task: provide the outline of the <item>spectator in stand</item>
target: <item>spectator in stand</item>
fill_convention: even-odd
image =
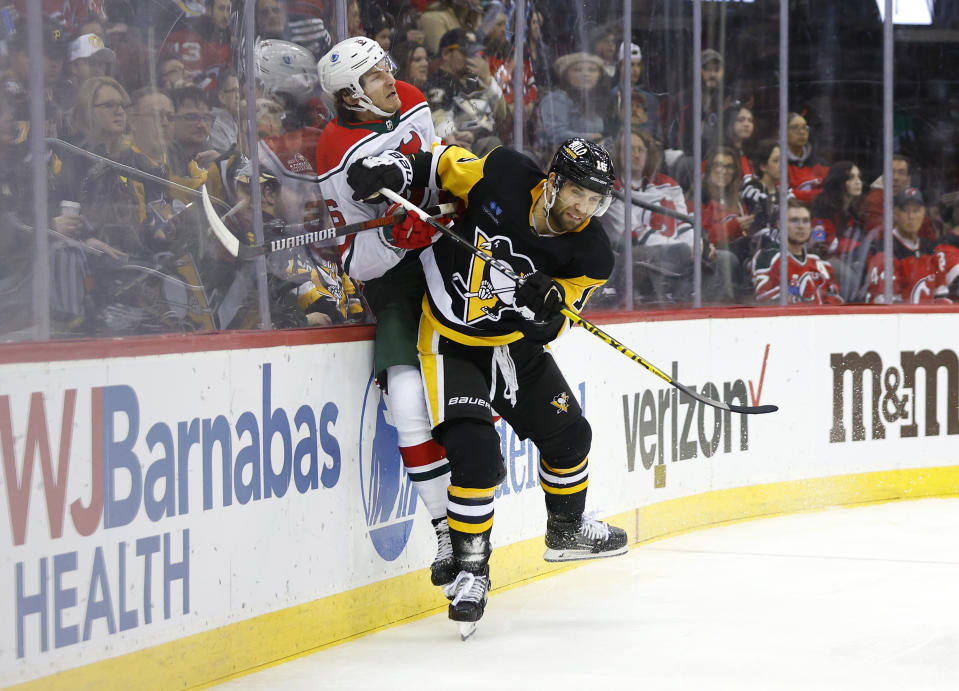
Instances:
[[[131,104],[127,111],[127,119],[131,136],[128,150],[124,151],[120,159],[122,163],[160,178],[171,179],[170,169],[168,163],[168,149],[173,139],[174,105],[169,96],[155,87],[147,86],[137,90],[131,96]],[[146,180],[133,180],[132,186],[141,206],[141,222],[144,233],[152,233],[152,239],[156,245],[168,240],[166,224],[171,218],[184,209],[184,200],[175,201],[168,185]]]
[[[141,225],[146,215],[133,181],[122,172],[106,163],[96,163],[81,155],[73,154],[64,158],[62,169],[56,177],[51,195],[51,199],[76,201],[82,204],[84,229],[77,237],[111,258],[125,261],[128,255],[145,257],[152,248],[151,239],[141,233]],[[78,146],[114,161],[129,158],[129,149],[125,135],[128,127],[127,113],[130,106],[130,99],[123,87],[111,77],[89,77],[80,87],[73,115],[73,128],[81,137]]]
[[[895,199],[893,238],[893,278],[892,301],[913,304],[932,303],[938,298],[948,298],[948,291],[944,274],[940,273],[934,244],[918,235],[926,214],[923,195],[917,188],[908,187]],[[868,283],[867,302],[885,304],[884,285],[884,252],[880,251],[871,256],[868,267]]]
[[[866,264],[877,234],[867,235],[864,229],[863,216],[863,186],[860,168],[850,161],[839,161],[832,165],[827,174],[821,191],[812,204],[814,223],[815,251],[824,259],[829,261],[843,291],[843,296],[846,302],[860,301],[864,296]]]
[[[534,82],[541,93],[547,93],[554,88],[554,81],[552,71],[552,67],[555,61],[555,50],[544,41],[543,30],[543,14],[531,4],[527,2],[527,27],[525,51],[526,58],[530,63],[532,69]]]
[[[738,159],[733,151],[727,148],[719,148],[708,158],[703,187],[702,226],[708,235],[709,241],[719,249],[731,252],[736,258],[730,277],[731,289],[741,293],[746,287],[744,282],[745,268],[755,252],[754,241],[748,236],[756,217],[747,211],[739,196],[741,175]]]
[[[173,140],[173,125],[175,114],[173,103],[167,94],[153,87],[144,87],[131,94],[131,105],[127,114],[131,136],[130,147],[133,153],[142,158],[137,167],[162,177],[169,177],[168,148]]]
[[[865,218],[864,225],[867,231],[878,230],[881,238],[883,224],[884,183],[881,174],[870,186],[865,202],[864,214]],[[892,191],[894,200],[907,187],[915,186],[912,179],[913,163],[907,156],[900,154],[894,154],[892,165]],[[920,236],[931,241],[936,241],[937,233],[927,213],[920,231]]]
[[[658,97],[644,88],[641,83],[643,70],[642,53],[640,48],[636,43],[631,43],[629,56],[631,93],[631,125],[640,127],[645,130],[650,132],[657,141],[662,141],[662,129]],[[624,44],[620,42],[616,70],[613,77],[613,92],[617,105],[617,111],[621,113],[622,68],[624,61]]]
[[[28,144],[21,136],[15,116],[14,104],[5,91],[0,90],[0,160],[3,164],[0,168],[0,335],[30,328],[33,323],[32,287],[35,243],[33,236],[23,232],[22,224],[32,216],[31,181],[22,173],[28,166]],[[62,234],[71,235],[81,227],[79,216],[64,216],[53,220],[54,228]],[[67,293],[74,295],[79,293],[75,284]],[[78,261],[82,263],[82,254],[74,252]],[[55,329],[59,331],[56,322],[58,317],[54,314]],[[81,312],[81,306],[77,304],[75,312]],[[71,227],[63,226],[68,221]]]
[[[61,77],[68,48],[68,36],[60,26],[45,18],[42,25],[44,65],[43,71],[46,101],[46,130],[49,136],[69,137],[71,112],[76,93],[76,87],[65,82]],[[0,90],[5,96],[19,130],[28,133],[30,120],[28,90],[31,63],[29,59],[26,26],[23,22],[5,42],[9,53],[4,60],[0,59],[0,64],[7,68],[0,78]]]
[[[300,247],[283,253],[266,257],[267,281],[273,326],[279,328],[310,326],[326,326],[358,317],[363,308],[356,299],[352,283],[343,275],[338,259],[331,261],[316,261],[308,248]],[[260,170],[260,189],[264,231],[268,241],[283,238],[283,225],[284,189],[279,178],[266,166]],[[253,328],[258,318],[255,296],[255,279],[244,280],[249,274],[248,266],[241,268],[236,278],[236,286],[245,285],[250,291],[244,303],[249,308],[238,313],[227,326],[231,328]],[[235,186],[239,199],[249,201],[250,195],[251,166],[247,164],[238,169],[235,179]],[[235,234],[248,235],[252,222],[251,206],[247,203],[240,210],[233,221]]]
[[[211,127],[208,143],[210,147],[223,154],[232,150],[237,144],[239,133],[238,117],[240,116],[239,106],[240,100],[240,84],[235,72],[231,67],[220,72],[217,82],[216,98],[219,105],[212,108],[211,112],[215,118]]]
[[[539,116],[541,123],[538,133],[538,148],[542,151],[552,151],[569,138],[581,137],[597,143],[611,133],[612,127],[607,126],[606,117],[614,118],[609,86],[603,68],[604,62],[597,56],[589,53],[577,52],[564,55],[556,60],[555,71],[561,87],[542,97],[539,107]]]
[[[358,0],[347,0],[347,31],[348,37],[358,37],[367,35],[364,27],[360,5]]]
[[[386,51],[390,51],[393,43],[394,31],[395,24],[393,18],[377,6],[367,6],[367,12],[363,18],[363,24],[366,35],[376,41]]]
[[[479,36],[484,42],[485,52],[493,77],[498,83],[503,92],[507,110],[506,116],[499,124],[499,136],[506,142],[512,142],[513,113],[514,109],[513,78],[514,57],[512,40],[507,31],[507,14],[500,2],[492,2],[487,8],[480,30]],[[526,128],[525,141],[530,141],[533,135],[533,111],[539,99],[538,89],[534,78],[532,66],[528,59],[524,57],[523,72],[523,97],[524,121]]]
[[[717,141],[720,115],[724,106],[724,57],[715,49],[704,49],[701,57],[702,103],[701,118],[704,151],[709,149],[709,143]],[[688,155],[693,151],[692,134],[693,130],[692,109],[693,94],[691,88],[679,92],[670,105],[670,113],[665,134],[668,147],[675,149],[680,149]],[[683,173],[691,176],[691,170]]]
[[[710,241],[724,249],[731,243],[747,235],[752,226],[755,217],[744,208],[739,196],[741,173],[738,158],[733,151],[727,148],[719,148],[708,157],[703,189],[703,199],[702,222],[709,235]]]
[[[428,5],[423,11],[419,19],[419,27],[424,32],[426,45],[431,55],[440,56],[442,52],[440,42],[444,35],[455,29],[473,30],[477,27],[482,16],[479,6],[479,0],[437,0]]]
[[[808,252],[806,246],[811,236],[811,213],[807,203],[791,198],[787,204],[787,245],[788,249],[787,266],[787,287],[788,291],[787,304],[842,304],[839,286],[833,278],[829,265],[815,254]],[[752,271],[756,301],[778,303],[780,296],[780,286],[782,267],[782,256],[779,247],[771,247],[758,253],[752,263]]]
[[[116,61],[115,53],[104,45],[102,38],[95,34],[91,33],[79,36],[70,43],[67,70],[70,82],[77,87],[90,77],[97,76],[109,76]]]
[[[432,112],[437,134],[449,143],[456,143],[469,149],[480,157],[502,143],[496,135],[497,123],[505,119],[507,110],[502,90],[491,74],[489,63],[482,54],[482,46],[477,43],[473,32],[456,28],[446,33],[440,41],[440,68],[428,78],[426,94]]]
[[[203,90],[195,86],[187,86],[172,90],[170,94],[175,110],[173,133],[173,141],[169,149],[169,163],[173,179],[180,184],[196,189],[206,181],[207,176],[206,169],[221,155],[218,151],[209,147],[208,140],[214,116],[212,115]],[[183,201],[190,201],[185,196]]]
[[[773,139],[768,139],[758,143],[751,166],[757,172],[752,175],[744,177],[740,192],[740,199],[746,212],[753,217],[753,222],[748,232],[754,239],[750,254],[754,255],[759,249],[770,243],[778,244],[779,207],[778,203],[780,172],[780,151],[777,141]]]
[[[255,11],[255,32],[257,41],[264,39],[280,39],[299,44],[312,53],[316,60],[332,46],[332,37],[327,26],[328,17],[324,17],[324,4],[303,0],[256,0]]]
[[[612,79],[616,72],[621,59],[617,60],[617,46],[621,43],[618,37],[622,32],[617,32],[609,25],[605,25],[595,28],[590,35],[590,52],[601,59],[603,71],[608,79]]]
[[[810,142],[810,128],[805,118],[797,113],[788,113],[787,118],[787,132],[788,166],[789,185],[796,198],[811,203],[820,192],[827,173],[829,169],[813,152]]]
[[[953,302],[959,302],[959,193],[953,192],[944,195],[940,198],[939,209],[939,215],[945,225],[945,229],[935,250],[937,267],[941,277],[939,283],[945,287],[948,298]]]
[[[651,204],[682,213],[686,210],[683,191],[676,181],[658,170],[661,157],[659,146],[648,132],[634,128],[630,135],[631,144],[629,157],[632,193],[626,196],[621,177],[614,188],[614,197],[603,223],[617,260],[612,277],[608,283],[611,289],[600,296],[602,303],[609,305],[621,302],[625,268],[623,257],[625,206],[629,203],[631,223],[633,290],[635,299],[667,304],[689,301],[692,296],[694,229],[690,223],[641,207],[635,201]],[[733,294],[725,289],[730,285],[733,257],[727,252],[719,252],[708,241],[704,246],[704,295],[708,301],[730,301]],[[624,171],[626,153],[620,136],[615,150],[618,156],[616,170]]]
[[[398,67],[396,78],[416,86],[421,91],[425,93],[429,71],[429,58],[425,45],[414,43],[407,41],[396,45],[391,53]]]
[[[230,29],[231,5],[233,0],[205,0],[205,10],[203,15],[192,19],[185,19],[166,39],[160,49],[161,54],[176,55],[184,65],[187,79],[204,89],[214,87],[219,71],[231,64],[233,59],[232,36]]]
[[[168,90],[177,89],[192,85],[192,81],[189,78],[186,68],[183,63],[178,57],[171,55],[166,55],[159,58],[157,62],[157,68],[156,72],[159,87]]]
[[[740,104],[735,104],[724,111],[724,145],[738,154],[743,179],[753,174],[752,166],[748,157],[745,152],[749,141],[753,134],[755,126],[753,112],[745,106]]]

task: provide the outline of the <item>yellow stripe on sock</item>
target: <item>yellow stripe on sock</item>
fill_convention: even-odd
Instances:
[[[466,488],[451,485],[448,489],[448,492],[451,497],[467,499],[486,498],[493,498],[495,491],[495,487],[486,489]]]
[[[448,523],[451,530],[471,534],[478,534],[490,530],[493,524],[492,515],[488,520],[478,524],[461,522],[456,520],[452,517],[448,517]]]
[[[541,485],[544,491],[549,494],[562,495],[569,495],[586,489],[588,485],[588,479],[583,481],[583,482],[573,486],[564,488],[557,488],[548,486],[541,481]]]
[[[550,466],[544,461],[541,458],[540,462],[543,468],[548,472],[558,475],[567,475],[575,473],[585,467],[588,461],[588,457],[577,465],[571,468],[557,469]]]

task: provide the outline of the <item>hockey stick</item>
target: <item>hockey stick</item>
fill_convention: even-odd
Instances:
[[[216,237],[232,256],[242,259],[248,259],[319,242],[330,239],[348,236],[369,229],[397,224],[404,220],[408,212],[404,211],[387,216],[371,219],[342,226],[319,229],[254,245],[241,245],[237,237],[232,234],[213,208],[205,184],[200,189],[205,214]],[[453,213],[456,209],[456,204],[442,204],[427,210],[432,214],[441,215]],[[309,223],[284,226],[284,230],[306,228]]]
[[[197,190],[122,163],[113,160],[82,148],[60,139],[54,138],[48,138],[44,141],[67,151],[78,154],[96,162],[102,162],[123,172],[141,181],[152,182],[173,188],[194,196],[199,196],[201,192]],[[227,203],[217,198],[211,198],[215,201],[225,207],[230,207]]]
[[[761,414],[774,412],[779,409],[777,405],[743,406],[731,404],[702,395],[678,382],[604,331],[576,313],[564,307],[560,310],[563,315],[589,332],[642,366],[672,386],[678,389],[690,397],[704,404],[720,409],[743,414]],[[418,214],[422,220],[492,267],[517,283],[521,283],[521,277],[514,272],[510,265],[502,260],[494,258],[430,217],[416,206],[391,190],[383,188],[378,192],[391,200],[398,203],[411,212]]]
[[[695,221],[694,217],[675,210],[666,208],[659,205],[637,199],[632,195],[630,195],[630,200],[632,204],[655,213],[661,214],[687,223],[693,225]],[[614,193],[620,200],[625,200],[625,194],[619,190],[615,190]]]

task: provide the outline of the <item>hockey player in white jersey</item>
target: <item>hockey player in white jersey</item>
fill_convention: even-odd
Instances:
[[[431,517],[438,541],[437,555],[431,567],[431,580],[436,586],[450,583],[456,575],[446,513],[449,466],[444,450],[433,438],[417,358],[416,337],[425,282],[418,256],[422,248],[429,245],[434,231],[411,214],[403,227],[372,230],[345,238],[340,250],[346,274],[363,282],[363,292],[377,320],[374,371],[398,434],[403,463]],[[340,42],[321,58],[318,68],[321,85],[335,100],[337,117],[326,126],[318,142],[316,156],[321,193],[335,226],[387,215],[387,203],[371,204],[353,200],[346,171],[353,162],[384,152],[406,162],[404,155],[427,150],[438,139],[424,95],[414,86],[394,79],[395,64],[377,43],[369,38],[355,37]],[[435,202],[435,194],[422,190],[411,193],[411,200],[423,206]]]

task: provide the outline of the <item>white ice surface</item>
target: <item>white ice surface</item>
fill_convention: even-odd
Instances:
[[[959,499],[924,499],[758,520],[703,530],[633,548],[627,556],[592,562],[574,570],[492,595],[476,634],[467,642],[460,642],[456,625],[441,614],[373,634],[218,686],[218,690],[408,689],[557,691],[565,689],[825,690],[959,690]]]

